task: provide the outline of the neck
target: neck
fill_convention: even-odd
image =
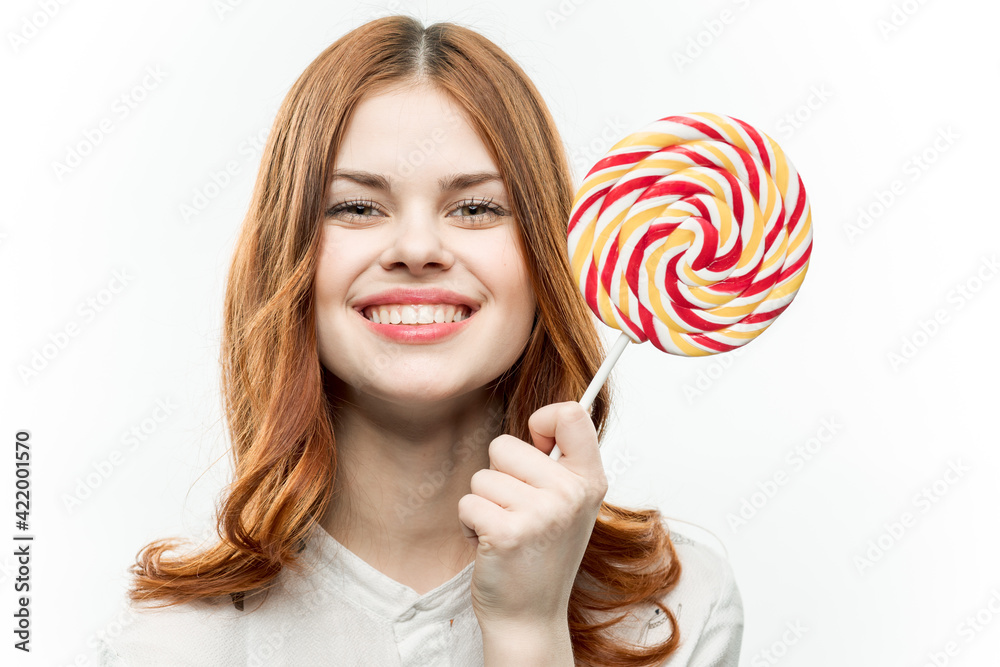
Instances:
[[[345,547],[383,573],[423,593],[448,580],[475,559],[475,549],[464,536],[458,517],[458,501],[470,491],[470,477],[478,470],[489,467],[488,445],[500,433],[501,405],[484,390],[470,393],[445,405],[402,405],[353,394],[335,402],[334,422],[337,457],[337,470],[332,501],[319,524]]]

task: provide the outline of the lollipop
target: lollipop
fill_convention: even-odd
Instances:
[[[622,332],[580,403],[587,410],[627,343],[651,341],[661,351],[680,356],[703,356],[731,351],[761,334],[793,300],[807,270],[812,246],[811,212],[801,178],[779,146],[769,137],[737,119],[707,112],[665,117],[622,139],[588,172],[574,202],[568,226],[569,257],[578,285],[592,311],[602,322]],[[549,456],[560,458],[556,447]]]

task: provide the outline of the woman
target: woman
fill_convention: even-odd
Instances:
[[[139,552],[130,596],[136,607],[124,634],[102,648],[105,664],[334,665],[737,665],[743,609],[730,567],[714,551],[679,536],[670,537],[657,510],[632,511],[602,502],[607,486],[597,444],[609,409],[609,391],[602,388],[589,415],[576,403],[602,360],[599,338],[567,264],[565,230],[573,195],[567,160],[551,115],[524,72],[492,42],[466,28],[396,16],[369,22],[338,40],[310,65],[288,93],[269,136],[251,205],[231,267],[225,302],[222,383],[236,471],[218,515],[220,541],[199,552],[168,556],[178,545],[161,539]],[[564,455],[558,462],[546,456],[557,442]]]

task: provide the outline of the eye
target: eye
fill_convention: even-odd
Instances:
[[[508,214],[501,207],[493,203],[492,199],[486,197],[485,199],[471,200],[460,204],[455,210],[460,212],[469,211],[469,213],[463,213],[458,217],[463,217],[473,222],[474,226],[484,224],[497,218],[506,216]]]
[[[332,217],[337,216],[352,221],[357,221],[376,216],[374,216],[362,213],[367,210],[377,211],[378,209],[374,202],[370,200],[352,200],[337,204],[326,210],[326,217]]]
[[[475,226],[480,226],[501,217],[505,217],[508,213],[501,207],[493,203],[493,199],[485,198],[483,199],[475,199],[460,203],[453,211],[458,213],[458,217],[464,218]],[[337,217],[348,221],[357,222],[384,215],[373,201],[365,199],[360,199],[342,202],[328,208],[324,214],[328,217]],[[367,211],[377,212],[377,214],[365,213]]]

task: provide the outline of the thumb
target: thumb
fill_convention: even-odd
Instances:
[[[588,412],[578,402],[568,401],[544,406],[529,417],[528,426],[535,447],[546,454],[550,453],[556,443],[572,469],[579,466],[601,465],[596,429]]]

